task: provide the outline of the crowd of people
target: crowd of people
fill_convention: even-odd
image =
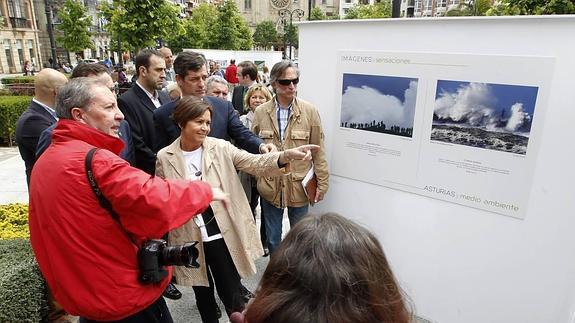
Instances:
[[[65,312],[80,316],[80,322],[173,322],[163,297],[177,299],[182,296],[175,284],[192,287],[202,322],[217,322],[223,314],[216,300],[216,292],[232,322],[410,322],[409,303],[395,280],[379,242],[369,231],[336,214],[308,215],[308,205],[322,201],[328,190],[329,176],[321,120],[316,106],[296,96],[300,75],[298,66],[287,60],[276,63],[268,74],[250,61],[229,64],[224,73],[216,61],[209,61],[201,54],[187,50],[174,57],[169,47],[158,50],[144,49],[135,56],[136,77],[127,90],[118,96],[117,83],[128,82],[124,71],[97,63],[77,65],[69,79],[56,70],[45,68],[35,75],[36,92],[30,108],[19,118],[16,131],[19,150],[25,162],[30,198],[30,228],[31,244],[48,287],[54,317]],[[270,255],[270,262],[256,291],[249,291],[240,281],[256,273],[255,260]],[[309,197],[301,181],[311,168],[317,179],[317,191]],[[286,208],[291,229],[282,243],[282,220]],[[187,244],[196,240],[197,256]],[[259,229],[256,220],[258,203],[261,208]]]

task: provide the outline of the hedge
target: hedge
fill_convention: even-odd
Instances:
[[[46,297],[46,287],[36,262],[28,240],[26,239],[13,239],[11,240],[0,240],[0,322],[39,322],[47,316],[48,307]]]
[[[25,83],[28,84],[28,83],[33,84],[34,82],[34,77],[32,76],[18,76],[16,77],[6,77],[1,80],[1,83],[6,85],[9,84]]]
[[[28,224],[28,206],[24,204],[0,205],[0,322],[38,322],[45,318],[48,310],[46,296],[46,286],[40,272],[28,239],[29,235]]]
[[[28,107],[32,99],[30,96],[0,96],[0,143],[7,144],[11,146],[15,144],[15,134],[16,124],[19,117]]]

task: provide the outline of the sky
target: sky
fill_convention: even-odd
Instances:
[[[402,103],[405,99],[405,91],[409,86],[409,82],[418,79],[411,78],[373,75],[355,74],[345,73],[343,78],[342,95],[349,86],[358,87],[366,86],[379,91],[383,94],[391,95],[397,97]]]
[[[341,118],[342,122],[357,123],[376,122],[383,121],[387,127],[396,125],[402,127],[412,128],[414,119],[416,98],[417,94],[417,79],[371,75],[350,74],[346,73],[343,77],[343,84]]]

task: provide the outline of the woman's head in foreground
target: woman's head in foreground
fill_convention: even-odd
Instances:
[[[380,243],[371,232],[334,212],[321,215],[309,215],[294,226],[272,256],[261,281],[255,298],[248,308],[245,317],[247,322],[252,323],[272,322],[277,323],[299,322],[360,323],[384,322],[395,323],[408,323],[411,317],[404,296],[392,273]]]

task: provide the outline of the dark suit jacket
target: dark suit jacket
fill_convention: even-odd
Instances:
[[[239,115],[242,115],[247,113],[244,109],[244,90],[247,91],[247,87],[245,86],[239,85],[234,88],[232,96],[232,104],[234,108],[238,111]]]
[[[154,174],[156,157],[154,148],[155,136],[154,119],[153,115],[156,108],[151,100],[143,90],[135,83],[132,87],[118,98],[118,105],[130,127],[134,146],[135,156],[135,167],[140,169],[152,175]],[[160,103],[165,104],[171,101],[168,95],[162,91],[158,91]]]
[[[204,96],[203,99],[213,107],[213,114],[211,122],[211,128],[209,136],[226,140],[233,139],[236,145],[245,150],[255,154],[259,154],[259,147],[263,142],[259,137],[255,135],[242,124],[238,116],[230,103],[219,98],[210,96]],[[156,130],[156,141],[155,150],[156,152],[172,143],[177,138],[180,136],[180,129],[176,123],[172,120],[171,116],[175,110],[177,101],[174,101],[160,107],[154,113],[154,119]]]
[[[43,107],[33,101],[32,102],[26,111],[18,119],[16,127],[16,139],[20,154],[25,163],[25,169],[28,186],[30,183],[30,178],[32,169],[36,160],[36,150],[39,138],[42,132],[56,122],[55,118]]]
[[[131,132],[129,125],[124,119],[120,124],[119,135],[120,139],[124,142],[125,146],[123,150],[120,152],[119,157],[129,162],[133,167],[135,164],[135,154],[134,147],[132,139]],[[36,152],[36,159],[38,159],[41,155],[49,146],[51,144],[53,131],[57,124],[53,124],[42,132],[39,139]]]

